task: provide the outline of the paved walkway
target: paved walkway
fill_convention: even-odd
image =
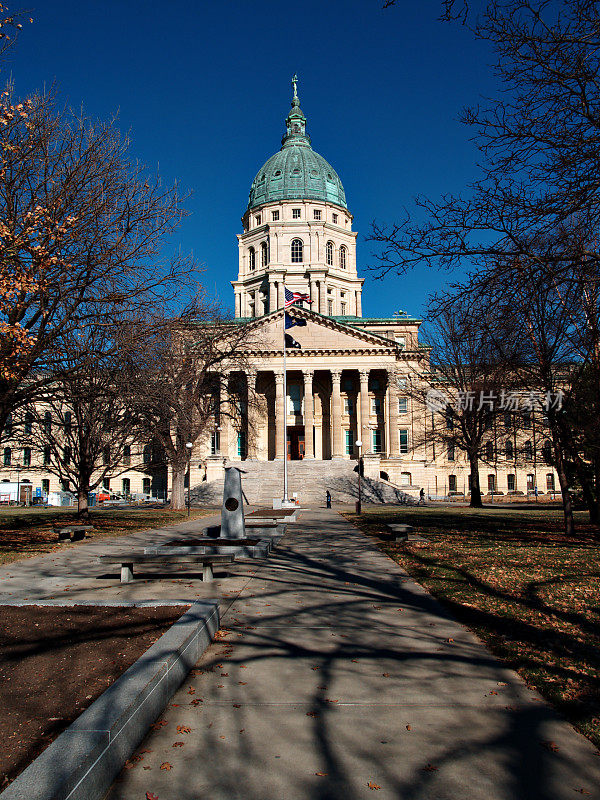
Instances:
[[[107,800],[280,800],[352,800],[365,797],[413,800],[571,800],[580,795],[600,799],[600,758],[591,744],[558,718],[514,673],[502,667],[468,631],[450,619],[431,597],[334,511],[313,510],[304,512],[268,561],[237,566],[230,576],[209,584],[189,583],[195,596],[221,596],[224,636],[210,647],[195,671],[176,694],[169,708],[109,793]],[[161,592],[182,593],[181,582],[140,582],[137,593]]]

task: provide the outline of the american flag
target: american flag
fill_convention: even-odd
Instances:
[[[285,298],[284,309],[298,301],[303,301],[311,304],[310,296],[308,294],[300,292],[294,292],[285,288],[284,291]]]

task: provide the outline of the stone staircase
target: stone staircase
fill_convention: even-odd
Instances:
[[[325,505],[326,490],[331,492],[333,503],[354,503],[358,498],[358,482],[357,465],[355,461],[304,461],[288,461],[288,497],[297,492],[301,505]],[[263,462],[249,460],[237,462],[228,462],[227,466],[237,466],[242,472],[242,487],[249,504],[272,505],[273,498],[281,498],[283,493],[283,465],[281,461]],[[362,477],[362,501],[368,503],[415,503],[414,498],[388,482]],[[222,501],[223,478],[192,486],[191,497],[192,505],[220,505]]]

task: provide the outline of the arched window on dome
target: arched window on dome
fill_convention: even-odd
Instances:
[[[249,268],[251,271],[255,270],[256,264],[256,253],[254,248],[250,246],[249,253]]]
[[[339,253],[339,263],[340,269],[347,269],[347,248],[343,245],[341,245]]]
[[[326,244],[326,264],[332,266],[334,262],[334,245],[332,241],[328,241]]]
[[[261,265],[263,268],[268,266],[268,248],[266,242],[261,242]]]
[[[303,263],[303,244],[302,240],[298,239],[294,239],[291,243],[291,263]]]

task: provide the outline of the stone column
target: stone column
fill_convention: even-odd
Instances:
[[[319,281],[319,307],[318,309],[320,314],[325,315],[326,313],[326,285],[325,281]]]
[[[398,398],[398,387],[396,378],[396,374],[392,371],[388,371],[387,375],[389,395],[389,437],[388,453],[390,458],[397,458],[400,456],[399,443],[399,421]]]
[[[277,285],[278,289],[277,294],[278,295],[277,302],[277,308],[280,309],[284,307],[284,280],[279,280]]]
[[[356,314],[357,318],[362,316],[361,300],[361,292],[359,289],[356,293]]]
[[[284,440],[284,415],[286,411],[285,407],[284,386],[284,380],[283,371],[274,372],[275,377],[276,391],[275,414],[276,441],[275,456],[276,460],[282,460],[287,456],[286,451],[286,443]]]
[[[313,374],[312,370],[303,370],[304,386],[304,418],[305,440],[305,459],[314,459],[313,435],[314,421]]]
[[[230,457],[229,451],[232,426],[231,425],[231,404],[229,396],[229,391],[230,375],[226,373],[223,382],[221,402],[220,425],[221,429],[220,436],[220,454],[226,458]]]
[[[331,370],[332,390],[331,410],[332,438],[332,459],[343,458],[341,419],[341,386],[340,388],[342,370]]]
[[[277,282],[270,279],[269,286],[269,312],[273,312],[278,308],[277,299]]]
[[[247,459],[257,459],[257,448],[259,433],[259,424],[258,411],[256,405],[257,401],[256,390],[256,384],[257,372],[253,369],[246,370],[247,384],[247,399],[248,403],[247,410],[248,423],[247,440]]]
[[[369,370],[359,370],[360,380],[360,430],[359,437],[362,442],[362,454],[364,455],[371,452],[371,436],[369,426],[370,413],[369,402],[368,384],[369,376]]]

